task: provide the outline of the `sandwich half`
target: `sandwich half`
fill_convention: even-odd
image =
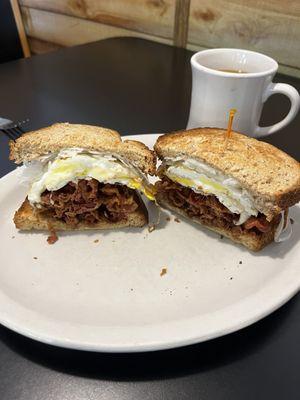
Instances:
[[[147,175],[155,173],[156,156],[141,142],[127,140],[122,141],[120,136],[116,131],[94,126],[64,123],[58,123],[49,127],[25,134],[16,141],[10,143],[10,158],[18,164],[23,163],[21,178],[30,184],[27,197],[15,215],[14,220],[16,227],[22,230],[29,230],[33,229],[54,231],[59,230],[105,229],[127,227],[140,227],[148,223],[148,215],[147,210],[141,198],[140,193],[144,193],[148,198],[153,199],[153,188],[147,180]]]
[[[287,218],[288,208],[300,201],[300,164],[284,152],[267,143],[256,140],[235,132],[228,138],[223,129],[211,128],[199,128],[186,131],[181,131],[164,135],[158,138],[154,148],[162,163],[157,173],[161,180],[156,183],[156,199],[159,204],[176,212],[255,251],[259,250],[274,240],[278,239],[282,230],[286,230],[289,219]]]

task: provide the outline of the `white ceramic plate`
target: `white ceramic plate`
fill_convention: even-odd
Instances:
[[[146,228],[104,232],[61,234],[58,242],[53,245],[47,245],[47,233],[21,233],[16,230],[12,221],[13,215],[25,197],[25,189],[18,184],[17,175],[15,170],[0,180],[0,213],[1,217],[0,234],[0,322],[11,329],[36,340],[64,347],[87,350],[114,352],[131,352],[164,349],[200,342],[238,330],[266,316],[286,302],[300,289],[300,224],[300,207],[295,207],[290,211],[295,221],[293,237],[288,242],[270,245],[260,253],[255,254],[194,224],[183,221],[166,220],[167,214],[163,214],[161,227],[150,234]],[[152,146],[158,135],[141,135],[133,138]],[[167,267],[167,274],[159,276],[163,267]]]

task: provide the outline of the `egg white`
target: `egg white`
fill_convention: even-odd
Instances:
[[[241,215],[239,219],[236,223],[238,225],[243,223],[251,216],[258,216],[258,211],[254,204],[253,198],[251,196],[246,190],[242,188],[237,180],[224,175],[215,169],[201,162],[190,159],[185,160],[178,158],[175,159],[169,158],[165,160],[165,175],[173,181],[190,188],[194,191],[206,195],[215,195],[221,203],[233,213]]]
[[[102,183],[116,184],[116,183],[128,186],[129,188],[139,190],[146,195],[149,199],[153,200],[153,194],[150,186],[147,182],[145,177],[132,166],[127,165],[120,160],[111,155],[104,155],[99,153],[83,151],[82,149],[66,149],[57,154],[56,157],[48,158],[30,163],[25,170],[25,175],[31,176],[31,183],[28,194],[28,199],[31,204],[38,204],[41,200],[41,195],[45,190],[52,191],[58,190],[70,182],[76,182],[80,179],[91,179],[93,178]],[[29,170],[33,171],[33,177]]]

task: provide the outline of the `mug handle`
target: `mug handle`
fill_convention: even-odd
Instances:
[[[276,93],[284,94],[290,99],[291,105],[289,112],[284,119],[279,122],[275,124],[270,126],[264,127],[257,126],[254,132],[254,136],[259,137],[264,137],[269,135],[281,129],[285,126],[289,124],[296,116],[300,106],[300,96],[297,90],[292,86],[288,84],[280,83],[275,83],[271,82],[266,89],[263,95],[262,99],[263,103],[272,95]]]

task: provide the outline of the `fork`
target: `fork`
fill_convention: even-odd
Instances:
[[[23,130],[22,125],[23,125],[29,121],[29,119],[25,119],[25,120],[14,123],[13,121],[3,118],[0,117],[0,132],[2,132],[10,139],[14,141],[20,137],[25,131]]]

